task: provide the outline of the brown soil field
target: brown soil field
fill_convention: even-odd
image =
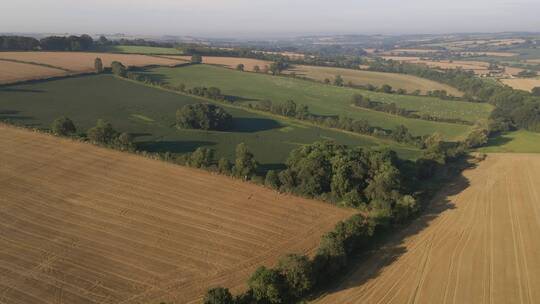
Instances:
[[[475,169],[466,171],[463,177],[448,187],[433,203],[429,212],[406,228],[402,235],[379,252],[365,258],[361,265],[332,292],[321,299],[316,303],[493,303],[540,303],[540,297],[540,210],[540,154],[491,154]]]
[[[94,68],[94,61],[97,57],[101,58],[105,66],[109,66],[114,61],[119,61],[128,66],[140,66],[157,65],[172,66],[179,63],[175,60],[150,56],[131,54],[92,53],[88,52],[0,52],[0,59],[18,60],[23,62],[44,64],[69,70],[75,73],[93,72]]]
[[[253,71],[254,68],[257,64],[262,71],[266,66],[270,66],[271,62],[257,59],[248,58],[226,57],[221,57],[203,56],[203,64],[219,65],[228,68],[232,69],[236,69],[238,64],[244,64],[245,71]],[[160,57],[178,60],[189,61],[191,60],[191,56],[160,56]]]
[[[503,57],[511,57],[519,55],[520,54],[508,52],[460,52],[461,55],[470,56],[484,56]]]
[[[432,90],[445,90],[450,94],[454,96],[462,96],[463,94],[458,90],[450,86],[433,81],[409,75],[392,73],[386,73],[348,69],[310,66],[297,65],[290,69],[284,72],[289,73],[293,72],[300,76],[322,81],[327,78],[333,80],[337,75],[341,75],[346,82],[351,82],[356,85],[364,85],[371,84],[379,87],[387,83],[395,89],[401,88],[406,90],[412,92],[418,89],[423,93]]]
[[[0,84],[4,84],[37,79],[43,79],[60,76],[69,74],[63,70],[46,67],[32,64],[27,64],[15,62],[5,61],[0,60]]]
[[[249,275],[260,265],[273,265],[280,256],[287,253],[313,254],[323,233],[332,229],[336,222],[352,215],[352,210],[338,208],[329,204],[283,195],[265,188],[203,171],[187,168],[69,140],[0,125],[0,248],[0,303],[20,304],[61,303],[79,304],[84,303],[198,303],[208,287],[222,285],[237,291],[242,290]]]
[[[480,76],[489,72],[488,68],[490,63],[479,61],[459,61],[439,60],[441,61],[426,60],[419,57],[412,57],[390,56],[380,56],[384,59],[411,63],[418,64],[425,64],[432,68],[447,69],[454,69],[461,68],[467,70],[473,71]]]
[[[532,91],[532,89],[536,87],[540,87],[540,78],[516,78],[512,79],[501,79],[500,81],[505,84],[511,86],[512,88],[527,91]]]

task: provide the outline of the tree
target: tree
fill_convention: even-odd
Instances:
[[[219,159],[218,164],[218,172],[221,174],[226,175],[230,175],[231,173],[232,165],[229,160],[223,157]]]
[[[191,63],[194,64],[201,64],[203,61],[203,59],[201,55],[197,54],[193,54],[191,58]]]
[[[266,175],[265,181],[265,185],[268,187],[276,190],[279,189],[280,185],[280,183],[278,175],[274,170],[269,170]]]
[[[117,61],[113,61],[111,64],[111,67],[113,74],[121,77],[125,77],[127,73],[127,69],[126,68],[122,63]]]
[[[179,128],[211,130],[222,131],[231,129],[233,125],[233,121],[232,116],[221,107],[211,104],[206,104],[199,103],[187,105],[178,110],[176,114],[177,125]]]
[[[88,138],[94,142],[108,144],[113,142],[116,137],[117,133],[113,128],[111,124],[105,120],[99,119],[96,124],[96,126],[88,130]]]
[[[199,147],[191,154],[188,161],[188,165],[195,168],[206,168],[210,166],[213,162],[214,154],[214,150],[207,148],[203,147]]]
[[[532,90],[532,95],[537,96],[539,96],[540,98],[540,87],[534,87]]]
[[[134,149],[135,147],[135,145],[133,143],[133,137],[128,133],[123,132],[118,136],[117,141],[118,146],[121,150],[125,150],[129,151]]]
[[[284,278],[288,286],[289,294],[296,298],[300,298],[305,294],[310,291],[314,284],[314,281],[311,262],[308,257],[303,255],[289,254],[279,260],[277,268]]]
[[[239,64],[236,66],[236,70],[240,71],[244,71],[245,66],[243,65],[245,64]]]
[[[341,75],[337,75],[334,80],[334,85],[337,86],[344,86],[344,80]]]
[[[380,90],[381,92],[390,94],[393,93],[393,90],[391,86],[387,84],[384,84],[381,88]]]
[[[51,124],[51,129],[54,134],[60,136],[67,136],[75,133],[76,132],[76,128],[72,120],[66,117],[60,117],[53,121],[52,126]]]
[[[284,303],[286,302],[286,288],[283,277],[281,275],[278,271],[261,266],[254,273],[250,278],[248,282],[248,287],[252,290],[254,299],[263,303],[266,302],[271,304]]]
[[[233,174],[237,177],[246,180],[250,179],[256,172],[258,164],[254,159],[253,154],[249,151],[247,147],[244,143],[239,143],[236,148],[236,157],[235,164],[233,170]]]
[[[471,132],[468,136],[465,141],[466,146],[469,148],[475,148],[480,147],[484,145],[488,142],[488,131],[484,129],[476,129]]]
[[[97,73],[102,73],[104,69],[103,68],[103,64],[101,58],[96,58],[94,64],[96,74]]]
[[[225,288],[220,287],[218,288],[209,289],[206,294],[204,298],[204,304],[233,304],[234,300],[229,290]]]
[[[256,64],[253,68],[253,71],[257,73],[259,73],[261,70],[259,66],[257,65]]]

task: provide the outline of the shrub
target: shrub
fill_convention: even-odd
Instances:
[[[218,172],[221,174],[226,175],[230,175],[231,173],[232,166],[231,162],[228,159],[224,158],[220,158],[218,162]]]
[[[265,182],[264,182],[266,186],[272,189],[276,189],[275,190],[279,189],[280,185],[280,183],[278,175],[274,170],[269,170],[266,175]]]
[[[217,288],[209,289],[206,294],[204,298],[204,304],[233,304],[234,300],[229,290],[228,289],[219,287],[220,288]]]
[[[232,128],[232,116],[221,107],[211,104],[190,104],[192,105],[187,105],[178,110],[176,115],[177,125],[180,128],[194,129],[213,130],[224,131]]]
[[[72,120],[66,117],[60,117],[53,121],[51,125],[51,129],[53,133],[59,136],[67,136],[75,133],[76,132],[76,128]]]
[[[125,66],[121,63],[117,61],[113,61],[111,65],[112,73],[115,75],[122,77],[126,77],[127,73],[127,70]]]
[[[117,133],[109,122],[99,119],[96,124],[96,126],[88,130],[88,137],[91,141],[99,143],[108,144],[112,143],[116,137]]]
[[[102,73],[104,69],[103,66],[103,64],[101,58],[96,58],[94,64],[95,72],[98,73]]]

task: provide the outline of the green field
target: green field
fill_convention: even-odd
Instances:
[[[342,115],[358,119],[365,119],[375,126],[391,129],[401,124],[407,126],[413,134],[424,135],[439,132],[448,139],[456,139],[463,138],[470,131],[471,127],[457,124],[435,122],[406,118],[379,112],[361,109],[351,106],[351,96],[359,92],[373,100],[383,102],[395,102],[398,106],[439,117],[458,118],[474,122],[486,119],[491,110],[491,106],[486,104],[472,103],[456,101],[447,101],[436,98],[387,94],[349,88],[336,87],[298,79],[243,72],[207,65],[192,65],[179,68],[157,68],[146,71],[147,75],[170,84],[177,84],[184,83],[187,87],[202,86],[214,86],[220,88],[225,94],[238,97],[241,102],[250,103],[267,99],[279,103],[294,99],[296,103],[308,105],[312,113],[320,115]]]
[[[253,151],[259,161],[269,166],[282,163],[292,149],[301,145],[325,139],[329,139],[352,146],[381,147],[390,144],[403,158],[416,158],[419,154],[419,150],[365,136],[360,136],[337,131],[318,128],[307,124],[278,119],[229,106],[224,107],[234,118],[234,129],[229,132],[218,132],[194,130],[178,130],[175,126],[175,111],[184,105],[204,101],[200,99],[149,87],[133,82],[116,78],[109,75],[98,75],[73,78],[0,88],[0,120],[8,120],[17,123],[46,129],[55,118],[64,115],[72,119],[81,130],[86,130],[94,125],[99,118],[109,120],[118,131],[133,133],[136,137],[136,141],[142,149],[153,152],[166,152],[181,153],[192,152],[198,147],[204,146],[216,149],[217,155],[233,158],[235,146],[241,142],[246,143]]]
[[[519,131],[507,133],[492,139],[489,141],[487,146],[482,148],[478,149],[479,152],[492,153],[540,153],[540,133],[529,132],[527,131],[521,130]]]
[[[103,51],[112,52],[122,53],[135,54],[146,54],[167,55],[181,55],[183,54],[180,50],[173,48],[156,47],[144,46],[137,46],[121,45],[116,46],[112,46],[108,47]]]

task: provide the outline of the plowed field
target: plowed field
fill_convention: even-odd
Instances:
[[[223,285],[237,291],[243,288],[246,278],[260,265],[271,265],[283,254],[293,252],[313,253],[321,235],[332,228],[337,221],[349,217],[353,212],[326,204],[283,195],[254,185],[212,174],[84,144],[0,125],[0,268],[0,303],[20,304],[43,303],[159,303],[163,301],[178,303],[198,302],[208,286]]]

